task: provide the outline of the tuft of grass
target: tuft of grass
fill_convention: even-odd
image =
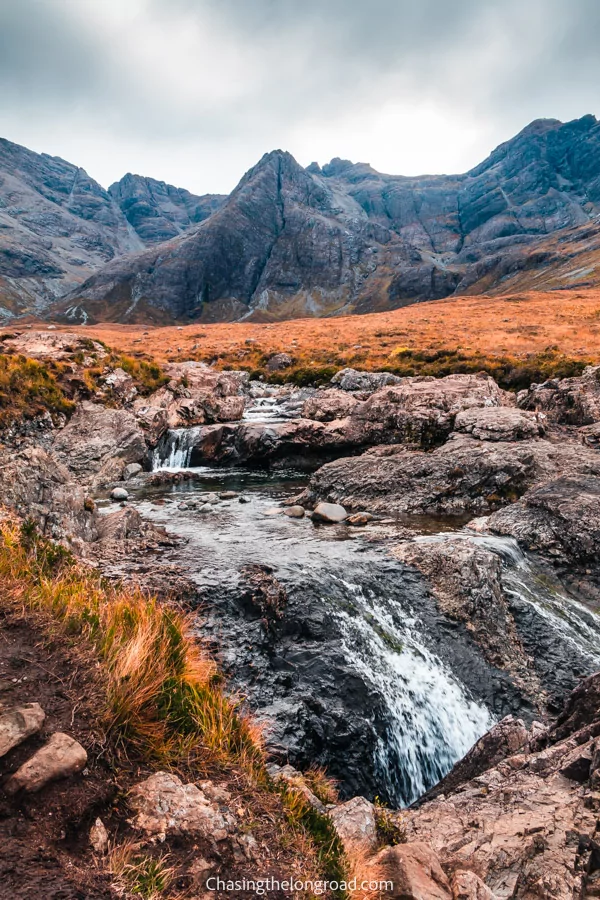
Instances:
[[[262,776],[265,759],[258,727],[240,711],[238,702],[225,696],[214,662],[204,655],[193,635],[191,618],[176,606],[158,602],[141,591],[107,584],[98,574],[80,565],[65,549],[39,536],[31,522],[21,526],[10,518],[0,523],[0,578],[6,595],[16,602],[51,615],[66,632],[88,640],[105,668],[107,685],[106,708],[107,725],[117,747],[163,763],[194,762],[201,767],[234,763],[251,775]]]
[[[282,799],[288,824],[294,831],[301,831],[309,836],[315,848],[319,869],[327,880],[341,882],[348,880],[348,863],[342,843],[329,816],[320,812],[310,805],[301,793],[292,786],[279,782],[276,788]],[[332,892],[332,896],[344,900],[347,894],[341,890]]]
[[[378,836],[382,845],[389,845],[394,846],[401,843],[406,843],[406,831],[402,824],[399,813],[392,813],[385,803],[381,801],[380,797],[375,797],[374,803],[376,824]]]
[[[70,414],[75,406],[66,397],[55,376],[47,366],[21,355],[15,356],[0,354],[0,427],[4,427],[21,418],[31,419],[47,410],[52,414]]]
[[[167,853],[156,856],[140,852],[139,845],[130,840],[111,848],[108,855],[108,871],[116,878],[117,886],[124,889],[134,896],[138,896],[146,900],[155,900],[164,895],[171,885],[175,874],[175,869],[168,864],[169,858]]]
[[[162,370],[159,364],[155,362],[142,359],[138,359],[124,354],[116,354],[112,353],[110,359],[111,365],[115,368],[121,368],[134,379],[139,393],[143,396],[147,396],[166,384],[170,379]]]
[[[339,802],[337,781],[328,775],[322,767],[312,766],[303,773],[303,779],[314,795],[325,805]]]

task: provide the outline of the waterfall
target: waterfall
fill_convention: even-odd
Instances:
[[[152,462],[153,471],[160,469],[179,469],[189,467],[192,451],[201,431],[202,425],[190,428],[170,429],[160,440],[153,453]]]
[[[394,602],[392,612],[375,592],[340,578],[351,599],[353,614],[339,608],[335,614],[340,626],[344,651],[348,664],[373,686],[387,707],[389,726],[385,737],[379,739],[374,764],[382,789],[400,805],[408,805],[437,783],[490,727],[494,721],[486,708],[470,699],[464,689],[436,656],[425,647],[416,630],[416,621]]]

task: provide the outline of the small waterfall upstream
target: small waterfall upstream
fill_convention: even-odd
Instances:
[[[189,468],[189,466],[194,445],[200,434],[202,426],[188,428],[170,429],[162,437],[153,451],[152,460],[152,470]]]

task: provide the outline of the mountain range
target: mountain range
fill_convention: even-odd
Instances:
[[[372,312],[455,295],[596,286],[600,281],[600,123],[589,115],[565,124],[553,119],[537,120],[494,150],[484,162],[465,174],[406,177],[381,174],[367,164],[335,159],[322,167],[315,163],[303,169],[289,153],[279,150],[267,153],[242,179],[230,195],[197,195],[150,178],[128,174],[106,191],[80,168],[59,158],[37,153],[0,139],[0,316],[7,320],[24,314],[75,322],[268,321],[282,318]]]

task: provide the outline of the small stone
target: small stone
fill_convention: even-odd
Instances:
[[[187,503],[183,502],[179,504],[178,505],[178,509],[182,511],[184,511],[188,509],[189,507]]]
[[[367,525],[373,518],[372,514],[366,513],[356,513],[347,517],[346,523],[355,527],[363,527]]]
[[[267,516],[273,516],[282,514],[283,510],[280,508],[270,508],[263,513]]]
[[[347,517],[347,512],[345,508],[339,504],[324,502],[318,503],[313,512],[313,521],[321,522],[329,524],[337,524],[343,522]]]
[[[108,848],[109,838],[108,833],[101,819],[97,818],[90,831],[89,839],[92,847],[97,853],[104,854]]]
[[[112,490],[110,496],[113,501],[124,501],[128,499],[129,495],[128,491],[121,487],[117,487]]]
[[[303,507],[299,505],[296,505],[285,508],[283,511],[283,514],[291,518],[303,518],[305,515],[305,511]]]
[[[236,491],[223,491],[218,494],[219,500],[230,500],[236,498],[238,495]]]
[[[250,502],[249,499],[243,496],[240,496],[238,500],[239,503],[242,504],[246,504]]]
[[[64,733],[56,732],[51,737],[47,744],[38,751],[12,775],[5,787],[7,792],[13,794],[20,790],[31,792],[38,791],[51,781],[81,772],[85,767],[87,760],[87,752],[75,739]]]
[[[45,720],[45,712],[38,703],[27,703],[9,710],[0,716],[0,757],[4,756],[13,748],[40,730]]]
[[[142,470],[142,466],[137,463],[131,463],[124,467],[122,478],[126,481],[137,476]]]

